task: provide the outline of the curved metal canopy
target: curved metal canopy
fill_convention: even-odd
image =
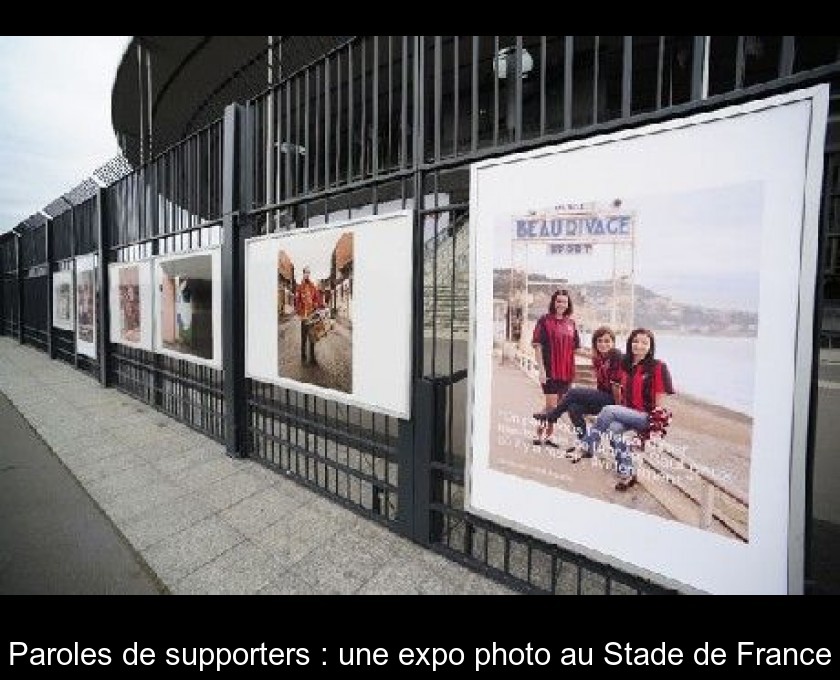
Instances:
[[[129,162],[136,167],[141,163],[140,142],[142,129],[147,128],[148,112],[151,108],[151,158],[185,137],[220,117],[226,105],[235,101],[244,101],[269,88],[268,54],[270,36],[134,36],[127,48],[118,69],[112,92],[112,124],[121,148]],[[275,74],[288,75],[346,40],[346,36],[274,36],[278,48]]]

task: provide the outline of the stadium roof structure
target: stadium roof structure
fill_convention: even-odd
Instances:
[[[119,144],[127,160],[134,167],[164,151],[177,142],[221,117],[228,103],[246,101],[264,91],[272,84],[293,73],[348,40],[350,36],[134,36],[128,45],[118,68],[112,91],[112,123]],[[143,129],[147,131],[146,153],[140,153]],[[148,119],[151,119],[151,135],[148,134]]]

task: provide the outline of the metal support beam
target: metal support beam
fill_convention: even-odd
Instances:
[[[402,478],[399,485],[401,496],[408,490],[412,492],[409,498],[413,522],[409,526],[411,538],[421,544],[426,545],[438,539],[438,535],[432,535],[430,520],[430,502],[432,490],[432,472],[431,467],[433,443],[436,426],[434,419],[434,385],[432,381],[421,378],[414,382],[413,441],[413,471],[414,479],[407,485]],[[402,510],[402,497],[400,506]]]
[[[691,100],[694,101],[707,98],[708,94],[708,46],[709,36],[694,36],[693,45],[693,54],[691,78]]]
[[[77,274],[76,269],[77,242],[76,235],[76,212],[75,207],[72,207],[70,213],[70,229],[71,251],[72,260],[71,265],[71,303],[73,306],[73,340],[72,344],[73,348],[73,366],[78,369],[79,365],[79,357],[77,340],[78,328],[78,319],[76,297]]]
[[[14,231],[15,235],[16,270],[18,311],[17,327],[18,333],[18,342],[23,345],[23,324],[24,306],[23,283],[22,248],[23,235],[19,232]]]
[[[4,252],[5,249],[4,244],[5,239],[0,236],[0,336],[5,335],[6,299],[6,274]]]
[[[421,171],[416,169],[413,176],[413,194],[414,198],[413,233],[412,344],[411,378],[413,386],[412,392],[411,421],[400,420],[397,446],[398,464],[398,517],[403,533],[411,538],[424,544],[429,542],[428,518],[429,488],[429,469],[417,455],[418,447],[430,434],[433,424],[419,413],[426,401],[422,391],[423,351],[424,342],[423,335],[423,220],[421,216],[423,189]],[[423,70],[424,50],[422,37],[413,37],[413,60],[411,66],[413,95],[413,129],[417,132],[414,136],[412,158],[421,159],[424,146],[421,108],[420,104],[423,100]]]
[[[110,250],[105,201],[107,197],[104,189],[100,187],[97,192],[96,213],[98,240],[98,276],[99,286],[97,300],[99,332],[97,353],[99,364],[99,381],[104,388],[109,386],[109,336],[110,330],[109,305],[108,257]]]
[[[53,338],[53,297],[52,293],[53,287],[53,219],[47,219],[45,226],[45,249],[47,290],[46,295],[47,310],[46,319],[46,331],[47,353],[50,359],[54,359],[55,357]]]
[[[245,418],[244,331],[244,282],[243,249],[239,234],[241,199],[240,151],[242,147],[243,111],[239,104],[231,104],[226,107],[224,116],[222,209],[223,219],[222,272],[222,334],[224,375],[223,380],[226,453],[232,457],[243,457],[247,455],[244,438],[246,425]]]

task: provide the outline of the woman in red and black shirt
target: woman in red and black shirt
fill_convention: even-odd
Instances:
[[[574,427],[578,440],[582,441],[586,431],[584,415],[596,415],[606,406],[621,402],[620,392],[623,375],[622,366],[622,353],[615,348],[615,334],[608,326],[601,326],[592,334],[592,349],[591,360],[596,379],[596,387],[573,387],[569,389],[554,409],[535,413],[534,418],[543,422],[554,423],[567,411]],[[573,446],[567,449],[567,453],[572,453],[577,447]]]
[[[532,340],[538,371],[539,379],[545,399],[545,410],[549,411],[555,408],[574,380],[575,370],[574,353],[580,346],[580,340],[575,322],[572,317],[573,306],[569,290],[562,289],[554,292],[551,297],[548,312],[539,319],[535,327]],[[557,448],[557,444],[550,440],[553,429],[553,422],[548,422],[539,425],[534,445],[546,444]]]
[[[645,433],[651,428],[652,414],[664,407],[663,395],[674,393],[670,372],[664,362],[655,359],[655,339],[653,333],[645,328],[632,331],[627,341],[626,353],[623,362],[623,371],[621,404],[603,407],[585,440],[585,450],[583,457],[592,457],[602,434],[609,433],[616,460],[619,479],[616,485],[617,490],[626,490],[636,482],[636,475],[632,459],[622,435],[627,429]]]

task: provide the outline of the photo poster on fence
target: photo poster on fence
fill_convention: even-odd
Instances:
[[[75,322],[75,309],[73,289],[73,273],[70,269],[53,271],[52,282],[52,290],[53,302],[52,307],[53,313],[52,326],[62,330],[73,331]]]
[[[466,506],[467,510],[683,590],[713,593],[789,593],[803,588],[804,478],[809,397],[820,185],[827,105],[827,87],[818,87],[673,121],[477,163],[471,168],[471,318]]]
[[[409,210],[348,221],[331,222],[323,226],[274,234],[245,241],[246,293],[246,374],[252,378],[402,418],[410,417],[411,302],[412,270],[412,214]]]
[[[155,292],[153,333],[154,337],[154,351],[164,355],[187,360],[197,364],[217,368],[222,368],[222,343],[221,257],[220,248],[205,249],[158,257],[154,261],[154,280]]]
[[[113,263],[109,265],[109,295],[110,341],[131,347],[151,351],[153,347],[153,273],[151,260],[121,263]]]
[[[96,301],[98,284],[96,266],[96,258],[94,254],[80,256],[75,258],[76,275],[75,297],[76,309],[76,347],[77,353],[87,356],[93,359],[97,359],[97,305]]]

